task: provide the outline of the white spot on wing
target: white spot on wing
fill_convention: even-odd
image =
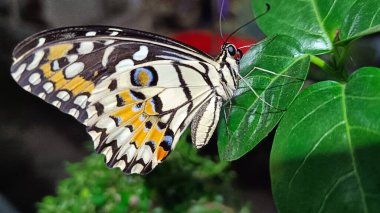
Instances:
[[[68,92],[66,91],[60,91],[59,93],[58,91],[57,98],[58,98],[64,101],[68,101],[70,98],[70,96]]]
[[[38,41],[38,43],[36,47],[40,47],[41,46],[45,43],[46,39],[44,38],[40,38]]]
[[[143,166],[142,165],[138,163],[139,164],[135,164],[131,170],[131,173],[137,173],[137,174],[141,173],[142,169],[143,171]]]
[[[52,66],[53,70],[59,70],[60,67],[59,66],[58,60],[55,60],[53,63],[53,68]]]
[[[36,85],[40,83],[41,81],[41,76],[40,74],[36,72],[37,73],[33,73],[31,76],[30,74],[29,81],[32,85]]]
[[[38,66],[44,55],[44,51],[40,50],[38,51],[34,54],[34,58],[32,62],[28,65],[27,70],[31,70],[36,68]]]
[[[152,157],[152,153],[153,154],[150,147],[147,145],[143,145],[139,150],[137,156],[136,160],[137,159],[141,159],[142,158],[144,162],[144,163],[148,163]]]
[[[65,77],[68,78],[72,78],[79,74],[79,73],[83,71],[84,67],[84,63],[80,62],[76,62],[72,64],[67,67],[64,72],[65,73]]]
[[[47,98],[46,97],[46,93],[42,92],[38,94],[38,98],[39,97],[43,99]]]
[[[89,36],[95,36],[96,34],[96,32],[95,31],[92,31],[88,32],[84,35]]]
[[[115,42],[114,40],[108,40],[104,42],[104,46],[105,44],[106,46],[111,44]]]
[[[122,32],[122,30],[117,28],[108,28],[108,30],[113,31],[117,31]]]
[[[78,53],[81,54],[87,54],[91,52],[92,50],[93,52],[94,47],[94,43],[90,41],[84,41],[86,42],[82,42],[81,41],[80,46],[77,50]]]
[[[53,89],[54,86],[52,82],[46,82],[43,86],[44,90],[48,93],[50,93],[54,90]]]
[[[52,105],[57,106],[55,107],[60,108],[61,104],[61,101],[57,100],[56,100],[52,102]]]
[[[104,128],[108,130],[112,129],[116,127],[116,125],[114,121],[114,120],[109,117],[104,117],[106,118],[101,119],[96,123],[96,127],[100,128]]]
[[[141,46],[140,47],[139,51],[137,51],[137,52],[133,54],[133,59],[137,61],[139,61],[143,60],[147,57],[148,53],[148,47],[143,45]]]
[[[69,63],[73,63],[74,62],[78,59],[78,55],[72,54],[74,55],[68,55],[66,58],[68,59]]]
[[[94,147],[95,149],[97,148],[99,144],[99,140],[97,139],[98,137],[101,133],[94,131],[89,131],[88,133],[91,137],[92,138],[94,143]]]
[[[12,73],[13,78],[17,81],[20,79],[21,75],[25,70],[26,66],[26,63],[22,64],[21,64],[14,73]]]
[[[130,163],[135,154],[135,152],[138,150],[134,147],[135,146],[131,144],[129,145],[128,146],[128,147],[125,154],[126,154],[127,158],[127,163]]]
[[[114,31],[109,35],[111,36],[115,36],[119,34],[119,32]]]
[[[121,60],[115,67],[116,71],[119,72],[120,72],[126,69],[126,68],[133,67],[134,65],[134,64],[133,60],[129,59],[123,59],[125,60]]]
[[[114,48],[112,45],[111,47],[107,47],[104,53],[102,60],[102,64],[105,68],[108,62],[108,58],[110,54],[111,54],[114,49]]]
[[[109,162],[111,160],[113,152],[112,154],[112,148],[109,146],[105,148],[104,149],[102,152],[105,156],[106,158],[106,162]]]
[[[85,108],[88,97],[85,95],[80,95],[76,97],[74,101],[74,105],[75,104],[79,106],[83,109]]]
[[[31,88],[30,85],[27,85],[23,87],[23,89],[29,92],[31,92]]]
[[[68,113],[73,116],[73,117],[78,118],[80,113],[79,112],[77,109],[73,108],[71,108]]]
[[[121,161],[116,162],[113,167],[116,168],[117,167],[121,169],[122,170],[124,170],[126,166],[125,161],[123,160],[119,160]]]

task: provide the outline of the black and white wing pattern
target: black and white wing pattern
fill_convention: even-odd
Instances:
[[[148,173],[159,163],[164,160],[173,149],[181,134],[195,117],[196,125],[192,128],[198,138],[193,143],[198,147],[203,146],[209,139],[215,128],[219,114],[221,99],[215,92],[214,86],[219,79],[218,69],[219,64],[206,54],[180,43],[159,35],[127,29],[98,26],[74,27],[56,29],[39,33],[28,38],[16,47],[13,54],[14,62],[11,69],[12,76],[21,87],[74,117],[85,125],[94,142],[95,151],[105,155],[107,165],[112,168],[117,167],[126,173]],[[208,115],[207,119],[201,115]]]

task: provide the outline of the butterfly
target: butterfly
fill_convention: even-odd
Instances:
[[[230,100],[238,87],[239,73],[239,61],[244,53],[231,43],[225,42],[221,48],[220,54],[215,58],[184,44],[166,37],[146,32],[123,28],[102,26],[81,26],[54,29],[38,33],[26,39],[16,46],[13,53],[14,62],[11,68],[11,75],[22,88],[56,107],[63,112],[69,114],[85,125],[93,141],[96,152],[104,154],[107,167],[118,168],[126,173],[147,174],[166,158],[174,148],[184,130],[191,124],[192,143],[198,149],[207,144],[216,128],[223,103]]]

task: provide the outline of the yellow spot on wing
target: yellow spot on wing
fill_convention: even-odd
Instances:
[[[165,130],[166,129],[160,129],[156,126],[158,125],[156,123],[153,127],[152,125],[152,129],[149,140],[153,141],[156,145],[156,146],[160,143],[164,136]]]
[[[83,78],[79,76],[74,77],[76,78],[70,79],[65,79],[63,74],[63,70],[56,71],[52,71],[51,68],[50,63],[47,63],[40,66],[41,71],[42,70],[44,77],[54,83],[55,87],[53,87],[57,90],[60,89],[64,89],[68,90],[72,92],[74,96],[85,92],[91,93],[93,90],[95,86],[93,82],[92,81],[88,81]]]
[[[50,63],[46,63],[42,65],[41,64],[40,68],[43,72],[44,77],[47,78],[48,78],[54,74],[55,72],[54,73],[51,69]]]
[[[86,92],[90,92],[89,93],[93,90],[95,86],[94,85],[91,81],[87,81],[81,77],[80,76],[76,76],[76,77],[72,79],[65,85],[62,88],[70,91],[75,95]]]
[[[144,142],[148,133],[150,132],[148,131],[144,131],[145,125],[144,126],[145,121],[139,128],[136,132],[131,139],[131,142],[135,142],[137,147],[139,148]]]
[[[145,113],[149,115],[158,115],[158,114],[155,110],[155,108],[151,101],[153,100],[150,99],[146,101],[145,108]]]
[[[68,51],[72,49],[73,48],[73,44],[59,44],[57,45],[51,46],[49,49],[49,54],[47,58],[47,59],[51,61],[52,60],[59,59],[57,58],[62,58],[62,57],[67,55]]]
[[[139,84],[143,86],[147,86],[147,83],[148,85],[150,78],[149,80],[149,76],[146,72],[142,71],[140,73],[139,71],[138,78]]]
[[[120,121],[119,125],[124,123],[131,119],[131,118],[136,117],[136,115],[141,114],[141,110],[137,111],[133,111],[132,108],[136,105],[132,104],[131,104],[126,106],[112,114],[112,116],[121,118],[120,119]],[[141,121],[139,123],[138,115],[137,118],[137,119],[131,121],[131,125],[133,125],[135,129]]]
[[[126,91],[122,91],[119,95],[123,100],[125,104],[133,103],[137,101],[135,100],[133,100],[129,90],[124,90]]]

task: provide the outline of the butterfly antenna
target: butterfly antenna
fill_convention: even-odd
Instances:
[[[270,6],[267,2],[266,4],[266,8],[267,7],[265,11],[261,14],[257,16],[243,25],[238,28],[228,35],[227,39],[226,40],[227,42],[229,38],[237,32],[248,25],[254,22],[261,17],[267,13],[268,13],[271,7]]]
[[[225,43],[224,36],[223,36],[222,21],[222,16],[224,8],[224,0],[222,0],[221,7],[220,6],[219,21],[219,27],[220,35],[223,41],[223,43]]]

